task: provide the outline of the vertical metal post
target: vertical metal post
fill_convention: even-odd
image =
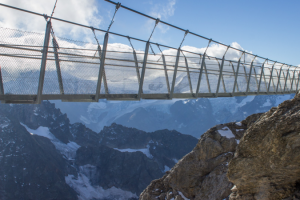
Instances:
[[[45,34],[44,44],[42,54],[41,66],[39,79],[37,95],[36,103],[39,104],[41,103],[43,88],[45,72],[47,59],[48,50],[50,38],[51,28],[51,21],[47,21],[46,29]]]
[[[279,83],[281,85],[280,83],[281,73],[283,65],[282,65],[280,69],[279,75],[276,77],[278,77],[278,81],[276,91],[276,95],[278,92]]]
[[[168,93],[170,96],[170,87],[169,80],[168,76],[166,63],[165,58],[165,57],[162,53],[162,58],[163,62],[165,75],[167,87]]]
[[[56,67],[58,82],[59,84],[60,94],[64,94],[64,92],[62,78],[60,65],[58,51],[58,46],[57,42],[55,38],[52,38],[52,41],[54,50],[54,54]]]
[[[215,95],[215,97],[218,97],[219,87],[220,87],[220,83],[222,76],[223,69],[225,58],[225,54],[222,59],[221,67],[219,64],[220,70],[219,76],[218,80],[217,87]],[[224,92],[226,92],[225,90]]]
[[[185,56],[185,61],[187,73],[188,80],[189,82],[190,91],[193,97],[192,82],[191,84],[190,72],[189,71],[187,58]]]
[[[142,92],[143,92],[143,85],[145,73],[147,61],[148,53],[150,43],[149,40],[146,44],[144,56],[143,64],[142,68],[141,79],[140,81],[138,94],[137,99],[140,100]]]
[[[289,70],[291,66],[290,66],[287,71],[287,74],[285,80],[284,88],[283,92],[285,92],[287,83],[287,81],[289,74]]]
[[[105,94],[109,94],[109,92],[107,82],[105,70],[104,66],[103,69],[103,74],[102,74],[104,86],[105,92]],[[102,59],[101,60],[102,56],[101,58],[102,54],[101,56],[102,53],[100,45],[98,43],[98,51],[100,62],[100,68],[101,66],[101,61]]]
[[[140,74],[139,69],[138,62],[135,50],[133,48],[133,54],[135,62],[136,72],[137,74],[138,84],[140,84]]]
[[[266,59],[262,66],[261,71],[260,79],[259,82],[258,86],[258,90],[257,94],[259,94],[260,90],[261,83],[262,77],[264,73],[264,67],[266,61],[267,61]]]
[[[180,47],[177,52],[177,54],[175,64],[173,78],[172,85],[170,93],[170,99],[172,99],[174,91],[175,84],[176,80],[177,70],[179,62],[180,54]]]
[[[196,99],[198,97],[200,86],[202,76],[204,64],[205,64],[205,59],[206,53],[204,53],[202,59],[202,60],[199,76],[197,86],[196,95]]]
[[[249,75],[247,86],[246,93],[247,96],[250,88],[251,75],[252,73],[253,63],[256,57],[257,56],[255,56],[251,63]]]
[[[237,67],[237,71],[235,73],[234,67],[235,66],[231,63],[233,71],[234,76],[235,78],[232,92],[232,96],[234,96],[236,86],[237,88],[237,92],[239,89],[238,90],[237,80],[238,74],[240,63],[240,59],[239,59]]]
[[[267,94],[269,94],[271,82],[273,78],[272,75],[273,77],[273,73],[274,67],[276,63],[277,62],[275,62],[272,67],[271,74],[270,73],[270,78],[268,86]],[[273,82],[274,82],[274,81],[273,80]],[[274,87],[274,89],[275,89],[275,88]]]
[[[4,95],[4,89],[2,77],[1,65],[0,68],[0,95]]]
[[[108,32],[105,34],[103,46],[103,51],[101,53],[100,67],[98,77],[97,87],[96,90],[95,101],[98,102],[99,100],[100,91],[101,87],[102,77],[103,77],[105,61],[107,49],[109,35]]]
[[[297,68],[296,67],[293,73],[293,78],[292,79],[290,91],[292,91],[293,87],[293,85],[295,77],[295,73]]]
[[[208,87],[209,93],[211,93],[211,89],[208,75],[206,64],[204,62],[204,66],[206,77]]]

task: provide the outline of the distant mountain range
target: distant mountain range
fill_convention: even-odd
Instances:
[[[71,123],[67,115],[62,113],[51,103],[46,101],[39,105],[16,105],[0,104],[0,199],[71,199],[91,200],[110,199],[137,199],[139,195],[153,179],[159,178],[196,145],[197,139],[189,135],[185,135],[178,132],[165,129],[153,132],[147,132],[113,123],[109,126],[105,126],[101,132],[94,132],[81,123]]]
[[[52,101],[62,112],[67,114],[72,123],[79,122],[83,123],[89,128],[97,132],[103,129],[104,126],[109,126],[113,123],[121,124],[127,127],[131,127],[146,131],[154,131],[164,129],[175,130],[181,133],[188,134],[198,138],[211,127],[217,124],[243,120],[248,116],[255,113],[266,112],[272,107],[277,106],[285,100],[293,98],[295,94],[289,94],[285,95],[271,95],[249,96],[245,96],[226,98],[203,98],[187,100],[142,100],[138,102],[132,101],[111,101],[101,100],[97,103],[66,103],[58,101]]]

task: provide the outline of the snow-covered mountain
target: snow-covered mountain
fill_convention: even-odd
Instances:
[[[288,94],[286,95],[271,95],[247,96],[224,98],[205,98],[186,100],[154,100],[128,101],[111,101],[101,100],[97,103],[66,103],[58,101],[53,101],[57,107],[61,109],[62,112],[67,114],[72,123],[81,122],[91,129],[97,132],[103,129],[104,126],[108,126],[114,123],[121,124],[128,127],[132,127],[147,131],[154,131],[162,129],[176,130],[182,133],[192,135],[197,138],[211,127],[217,124],[235,121],[239,121],[254,113],[265,112],[274,106],[276,106],[285,100],[293,98],[294,94]]]
[[[176,162],[196,145],[197,139],[191,136],[182,134],[176,131],[162,130],[149,133],[137,129],[125,127],[114,123],[110,126],[105,126],[101,132],[96,133],[80,123],[70,123],[68,117],[47,100],[39,105],[16,105],[0,104],[0,199],[10,200],[19,199],[39,199],[102,200],[137,199],[142,190],[154,179],[158,178],[175,165]]]

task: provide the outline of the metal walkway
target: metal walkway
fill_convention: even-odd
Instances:
[[[100,99],[117,100],[192,98],[209,97],[209,98],[238,96],[294,93],[298,91],[300,75],[299,67],[271,60],[234,48],[151,17],[111,1],[105,0],[116,5],[116,13],[119,8],[126,9],[149,18],[155,20],[155,26],[148,41],[110,32],[111,23],[108,30],[99,29],[2,4],[0,5],[46,18],[46,28],[45,33],[37,33],[5,28],[0,28],[0,99],[2,103],[39,103],[43,100],[52,100],[92,102]],[[55,37],[50,20],[55,20],[88,29],[94,33],[94,43],[81,42],[63,38]],[[183,31],[184,36],[180,46],[176,48],[151,42],[151,37],[158,22]],[[185,38],[188,33],[209,41],[206,50],[202,53],[188,51],[181,48]],[[207,52],[211,42],[224,47],[224,55],[220,58],[209,56]],[[115,44],[109,42],[109,35],[127,38],[132,48],[121,46],[117,48]],[[131,43],[134,39],[145,44],[145,51],[135,50]],[[96,37],[99,31],[105,33],[104,41],[101,45]],[[235,52],[238,57],[232,60],[226,58],[227,52]],[[154,53],[153,48],[159,49],[159,53]],[[162,52],[161,48],[167,49]]]

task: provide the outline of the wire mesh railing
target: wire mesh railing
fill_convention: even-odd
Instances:
[[[225,58],[226,53],[230,47],[228,46],[222,58],[209,56],[206,52],[208,48],[202,53],[194,52],[179,48],[175,48],[99,29],[55,18],[54,19],[93,30],[95,38],[94,42],[86,42],[57,37],[51,33],[51,20],[48,16],[30,12],[45,17],[47,23],[45,33],[38,33],[5,28],[0,28],[0,100],[5,103],[39,103],[43,100],[59,99],[65,101],[97,101],[104,98],[110,100],[168,99],[177,98],[224,97],[247,95],[280,94],[295,93],[299,86],[300,72],[298,67],[284,64],[264,59],[261,63],[256,55],[251,54],[252,59],[245,59],[246,52],[238,52],[238,58],[230,60]],[[109,43],[109,34],[129,38],[130,46],[117,44]],[[137,40],[145,43],[145,51],[139,51],[132,46],[131,40]],[[99,42],[95,32],[105,32],[103,44]],[[154,45],[158,47],[160,54],[153,51]],[[166,47],[168,51],[161,51],[160,47]]]

